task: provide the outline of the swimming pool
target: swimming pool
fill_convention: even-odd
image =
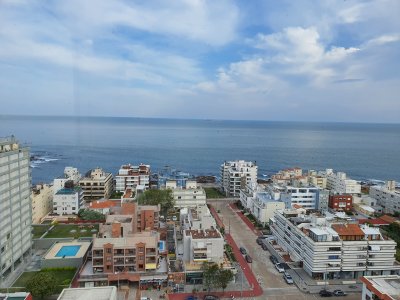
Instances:
[[[73,245],[69,246],[62,246],[60,250],[59,250],[55,256],[56,257],[75,257],[78,252],[81,246],[79,245]]]

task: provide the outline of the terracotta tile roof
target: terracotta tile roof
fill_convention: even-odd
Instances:
[[[375,218],[377,219],[360,219],[358,220],[359,224],[363,224],[368,223],[374,225],[386,225],[390,224],[390,223],[379,218]]]
[[[387,215],[384,215],[379,218],[380,219],[389,223],[390,224],[397,221],[397,219],[391,216]]]
[[[365,235],[363,231],[361,229],[358,224],[333,224],[332,227],[339,235],[340,236],[363,236]]]
[[[118,201],[107,200],[105,201],[92,201],[89,206],[89,208],[94,209],[101,209],[114,207],[119,206],[119,205]]]
[[[293,204],[292,207],[296,209],[299,209],[304,207],[298,204]]]

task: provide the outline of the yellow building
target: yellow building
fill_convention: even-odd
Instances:
[[[46,184],[41,184],[35,186],[32,190],[32,224],[40,224],[42,218],[52,211],[53,193],[52,188]]]

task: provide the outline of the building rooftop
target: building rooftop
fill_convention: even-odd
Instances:
[[[144,232],[140,232],[133,235],[129,237],[115,238],[95,238],[93,241],[93,248],[102,248],[106,244],[113,244],[115,248],[133,248],[139,243],[145,243],[147,248],[156,248],[158,245],[159,236],[158,232],[152,231],[146,231]]]
[[[221,238],[221,235],[218,230],[211,228],[213,229],[199,230],[186,230],[186,236],[187,236],[191,235],[193,239],[197,239],[216,238]]]
[[[360,279],[368,288],[370,290],[379,297],[379,299],[388,299],[400,300],[400,275],[384,275],[380,276],[365,276]]]
[[[117,299],[117,291],[116,287],[112,286],[106,286],[102,287],[78,288],[68,288],[63,290],[59,296],[57,300],[110,300]]]
[[[333,224],[332,227],[339,235],[340,236],[364,236],[365,234],[358,224]]]
[[[58,191],[57,191],[56,195],[71,195],[76,193],[80,191],[82,189],[79,187],[75,187],[73,188],[65,188],[61,189]]]
[[[89,208],[94,209],[102,209],[109,208],[117,206],[119,206],[119,203],[116,201],[108,200],[104,200],[106,201],[92,201],[89,206]]]

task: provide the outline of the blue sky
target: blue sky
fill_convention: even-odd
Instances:
[[[73,0],[64,1],[48,0],[0,0],[0,114],[116,116],[219,119],[376,122],[400,122],[400,1],[396,0],[309,0],[218,1],[184,0],[167,1]]]

